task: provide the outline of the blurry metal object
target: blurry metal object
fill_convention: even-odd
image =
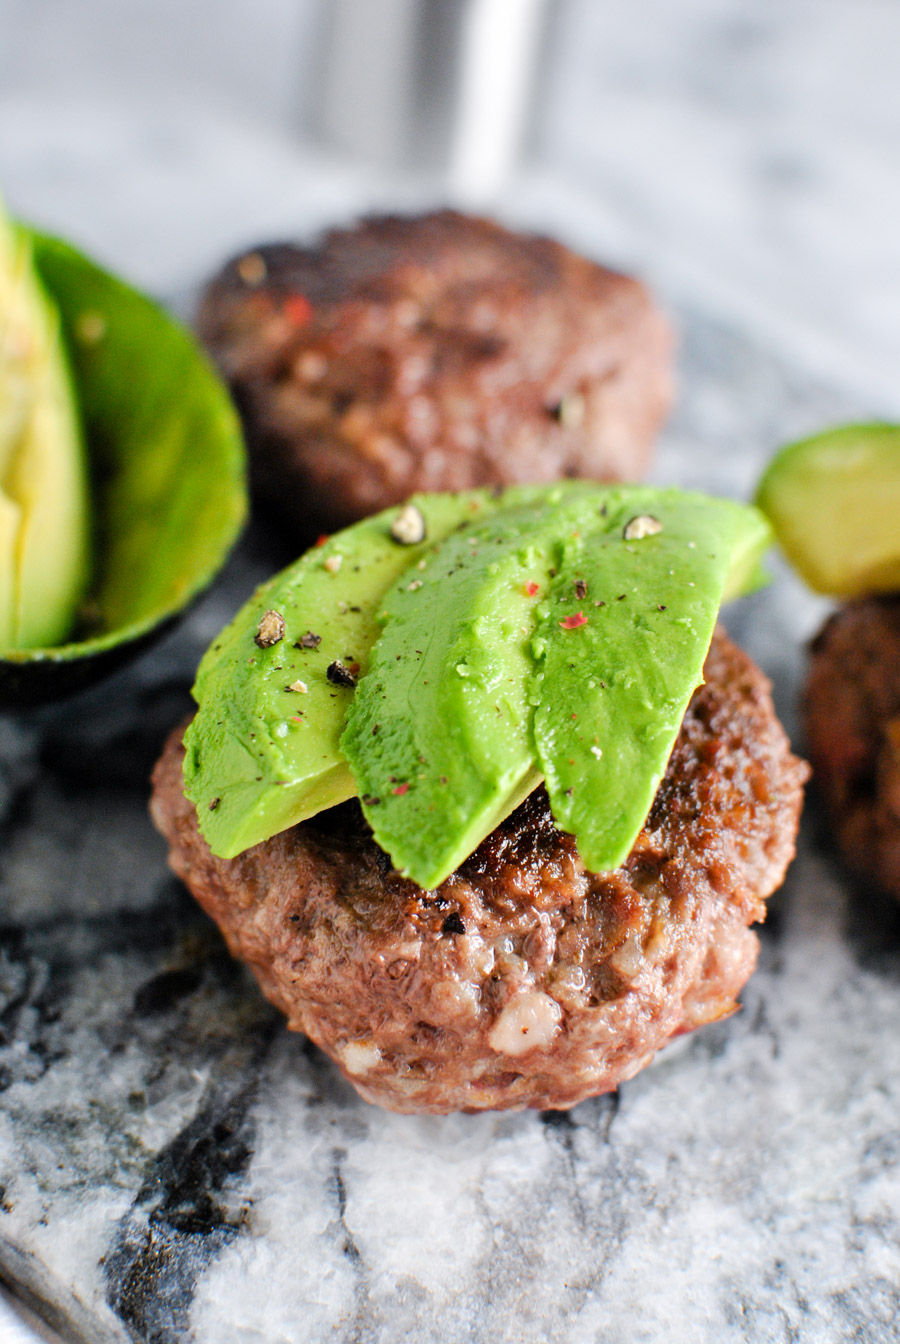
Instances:
[[[326,7],[327,26],[317,119],[319,135],[332,145],[387,167],[419,169],[441,174],[449,197],[474,206],[493,197],[505,182],[520,152],[531,105],[537,57],[549,0],[331,0]]]

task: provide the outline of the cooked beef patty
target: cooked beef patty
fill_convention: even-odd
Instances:
[[[791,754],[761,671],[722,632],[717,634],[649,817],[623,867],[600,875],[585,872],[572,837],[557,830],[541,787],[437,889],[425,892],[397,874],[375,842],[355,800],[311,819],[229,861],[214,858],[198,832],[194,807],[182,794],[180,729],[172,734],[154,775],[153,817],[171,845],[170,864],[221,928],[232,953],[249,964],[266,995],[337,1063],[364,1098],[395,1110],[436,1112],[533,1107],[567,1108],[634,1075],[670,1037],[734,1012],[736,996],[755,966],[758,943],[748,924],[765,917],[764,899],[780,884],[793,851],[807,768]]]
[[[199,310],[198,329],[235,393],[246,426],[257,493],[306,532],[342,526],[419,491],[442,491],[502,483],[550,481],[565,476],[607,480],[638,479],[646,469],[653,438],[671,401],[672,338],[667,324],[639,282],[601,267],[548,239],[519,235],[485,220],[443,211],[421,218],[369,218],[353,229],[330,231],[316,248],[263,246],[232,261],[207,289]]]
[[[900,899],[900,596],[868,598],[850,602],[831,617],[812,645],[810,670],[805,699],[806,734],[816,783],[827,804],[838,845],[851,867],[872,878]]]

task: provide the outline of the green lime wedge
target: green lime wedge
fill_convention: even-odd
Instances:
[[[876,423],[840,427],[786,446],[772,460],[759,485],[755,503],[769,518],[783,551],[809,586],[817,592],[837,597],[851,597],[868,593],[900,590],[900,426]]]

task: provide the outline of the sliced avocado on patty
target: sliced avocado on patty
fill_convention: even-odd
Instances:
[[[530,646],[539,594],[546,593],[563,533],[591,530],[597,525],[598,495],[594,488],[584,495],[502,508],[463,533],[454,533],[431,555],[427,567],[410,582],[405,575],[386,595],[379,618],[384,630],[373,651],[369,671],[350,703],[341,744],[359,786],[363,809],[379,844],[422,886],[436,886],[539,784],[542,773],[535,761],[529,696],[533,659]]]
[[[357,794],[357,785],[340,742],[355,683],[363,676],[380,629],[376,617],[385,593],[399,576],[409,573],[413,583],[439,544],[457,528],[466,528],[501,505],[546,495],[546,488],[526,486],[508,491],[499,499],[489,490],[416,496],[403,508],[392,508],[337,533],[259,588],[209,649],[200,664],[193,692],[200,709],[186,733],[185,792],[197,807],[200,829],[215,854],[230,858],[285,828]],[[259,629],[268,613],[284,622],[283,634],[267,644]],[[559,498],[585,488],[573,481],[553,489]],[[422,541],[408,523],[418,515],[425,526]]]
[[[440,883],[546,774],[556,819],[585,845],[585,861],[598,869],[619,863],[644,819],[688,700],[699,681],[718,606],[730,583],[753,584],[769,530],[755,510],[682,492],[570,482],[557,485],[417,498],[410,504],[426,529],[401,527],[406,510],[390,510],[336,535],[259,590],[203,658],[194,691],[200,709],[186,736],[185,786],[212,851],[226,858],[358,792],[376,839],[398,868],[426,888]]]
[[[89,558],[88,496],[85,456],[76,405],[60,331],[60,319],[34,271],[30,238],[7,218],[0,205],[0,652],[56,644],[69,634],[87,583]]]
[[[581,858],[590,871],[613,870],[625,860],[648,813],[693,692],[702,679],[702,668],[729,580],[745,588],[757,583],[760,554],[770,535],[760,514],[729,502],[671,490],[610,489],[601,530],[568,536],[562,541],[558,570],[532,641],[535,663],[532,679],[534,749],[558,827],[576,837]]]

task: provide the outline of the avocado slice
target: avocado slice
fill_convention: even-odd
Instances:
[[[563,538],[556,575],[532,642],[535,664],[532,680],[535,751],[558,826],[576,837],[581,858],[590,871],[613,870],[625,860],[648,813],[693,692],[702,679],[702,669],[722,599],[759,582],[759,560],[770,539],[769,527],[756,511],[725,501],[682,492],[627,488],[607,492],[603,533],[585,531]]]
[[[414,497],[405,508],[418,509],[425,523],[425,538],[417,544],[396,540],[391,533],[404,510],[392,508],[339,532],[259,588],[209,649],[199,667],[193,691],[199,709],[185,736],[184,792],[196,804],[201,831],[215,854],[228,859],[287,827],[357,794],[357,785],[340,743],[352,687],[327,669],[339,662],[354,681],[363,675],[380,628],[377,617],[385,592],[407,570],[414,584],[442,541],[456,529],[466,527],[512,500],[526,501],[547,493],[542,487],[517,487],[498,498],[488,490]],[[274,612],[284,620],[284,636],[264,648],[255,643],[265,612]],[[560,495],[579,487],[575,482],[558,487]]]
[[[34,271],[30,236],[6,218],[0,208],[0,500],[0,651],[56,644],[68,635],[87,584],[89,557],[88,496],[85,456],[75,400],[61,335],[59,317]]]
[[[378,842],[400,869],[425,888],[442,882],[541,780],[533,751],[529,689],[533,660],[530,646],[536,607],[556,564],[560,537],[596,528],[603,491],[594,485],[544,492],[540,502],[506,506],[464,532],[449,537],[411,582],[406,574],[385,597],[380,615],[384,630],[372,653],[369,670],[347,710],[347,727],[340,740],[358,784],[363,809]]]
[[[402,544],[394,534],[404,510],[390,509],[335,536],[258,590],[203,658],[194,687],[199,710],[186,735],[185,784],[212,852],[227,858],[357,793],[379,844],[420,886],[435,887],[547,774],[556,820],[575,833],[588,864],[597,868],[617,866],[642,823],[702,667],[721,597],[759,581],[759,558],[769,539],[768,526],[756,510],[679,492],[567,482],[556,485],[413,498],[427,536]]]
[[[840,427],[786,446],[773,459],[760,482],[755,503],[771,519],[777,538],[790,561],[813,590],[836,597],[851,597],[867,593],[898,591],[900,582],[900,425],[875,423]]]
[[[376,839],[400,869],[424,887],[438,886],[545,775],[554,819],[576,837],[584,864],[595,871],[615,868],[625,859],[649,809],[691,695],[702,679],[702,668],[723,594],[759,582],[759,559],[771,536],[765,520],[753,509],[675,490],[595,487],[543,507],[505,508],[462,536],[449,537],[414,586],[403,579],[386,595],[382,608],[383,632],[371,655],[370,670],[353,699],[341,742],[358,782],[364,810]]]

